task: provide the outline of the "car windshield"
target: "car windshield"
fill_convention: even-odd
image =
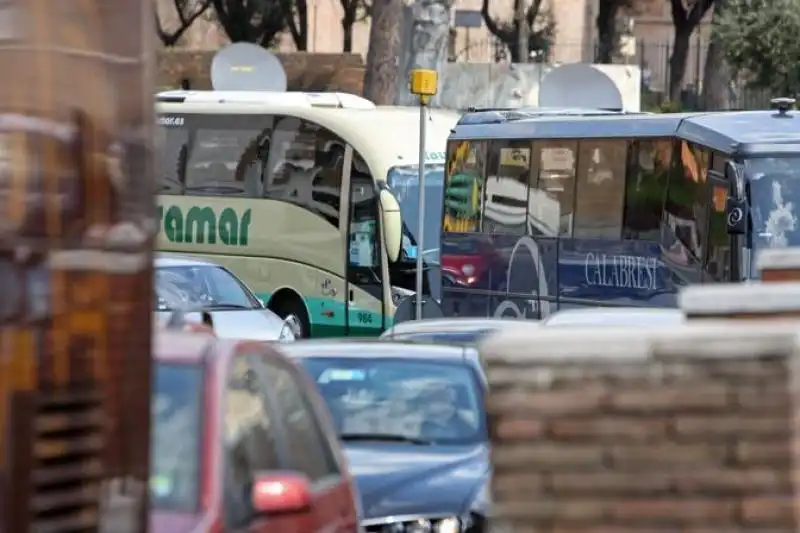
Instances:
[[[202,366],[197,365],[156,363],[154,373],[153,390],[151,400],[151,458],[150,481],[151,504],[152,508],[188,512],[197,510],[200,488],[203,382]]]
[[[786,157],[773,157],[753,158],[745,161],[745,172],[751,207],[751,216],[753,228],[753,247],[756,251],[765,248],[781,248],[800,245],[800,222],[797,217],[800,213],[800,156]]]
[[[173,266],[157,267],[155,273],[156,311],[206,309],[254,309],[259,307],[259,303],[239,281],[226,269],[213,265],[188,265],[184,266]]]
[[[487,441],[482,389],[475,371],[464,361],[453,362],[392,358],[335,357],[304,358],[303,364],[315,381],[330,410],[339,433],[345,441],[372,436],[377,440],[406,440],[417,443],[468,444]]]
[[[417,332],[415,332],[383,337],[387,340],[399,340],[417,343],[450,344],[465,345],[469,346],[474,345],[486,335],[491,333],[496,330],[490,329],[478,329],[480,330],[462,331]]]
[[[403,239],[403,249],[407,258],[415,261],[417,252],[419,209],[419,176],[418,165],[395,166],[389,170],[387,180],[389,186],[395,195],[400,206],[402,219],[412,238],[405,235]],[[444,166],[440,164],[426,166],[425,179],[425,231],[423,237],[423,246],[425,250],[423,257],[428,264],[438,264],[440,252],[440,225],[442,217],[443,199]]]

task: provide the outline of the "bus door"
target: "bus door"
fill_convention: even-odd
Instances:
[[[384,283],[388,283],[388,279],[382,275],[378,194],[370,171],[361,157],[352,151],[349,180],[349,207],[346,244],[346,277],[347,335],[358,336],[377,336],[384,330],[387,311],[384,307]]]

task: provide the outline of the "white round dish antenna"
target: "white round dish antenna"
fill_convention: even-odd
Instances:
[[[591,108],[622,111],[624,107],[621,93],[615,82],[608,75],[591,65],[583,64],[567,64],[555,68],[546,74],[539,87],[539,107],[574,107]]]
[[[287,79],[285,71],[280,61],[276,56],[265,49],[252,43],[239,42],[231,44],[217,52],[213,58],[211,66],[211,81],[213,89],[221,91],[258,91],[285,92],[287,88]]]

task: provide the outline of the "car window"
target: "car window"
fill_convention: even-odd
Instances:
[[[245,526],[254,517],[251,503],[251,490],[255,475],[264,471],[285,469],[280,460],[276,424],[269,408],[268,384],[257,355],[236,357],[231,363],[223,401],[223,445],[224,467],[223,471],[224,517],[228,528]]]
[[[312,482],[318,481],[326,477],[340,473],[333,451],[301,384],[287,367],[277,364],[269,364],[269,377],[277,408],[282,419],[289,447],[293,458],[295,469],[307,475]]]
[[[220,309],[235,308],[253,309],[261,306],[258,302],[232,273],[221,267],[213,265],[187,265],[183,266],[157,267],[155,273],[156,310],[163,311],[178,309],[214,308]]]
[[[199,504],[202,439],[203,369],[200,365],[156,363],[154,370],[151,409],[152,426],[151,439],[151,463],[150,482],[151,502],[152,508],[179,511],[195,511]]]
[[[301,361],[315,381],[330,410],[339,433],[345,440],[365,435],[377,435],[413,441],[436,442],[455,444],[485,442],[487,438],[483,405],[483,389],[471,364],[460,358],[451,362],[396,358],[336,357],[310,357]]]

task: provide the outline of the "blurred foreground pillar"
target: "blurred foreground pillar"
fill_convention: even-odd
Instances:
[[[86,531],[143,532],[146,526],[148,466],[153,220],[155,213],[152,176],[153,96],[151,65],[153,60],[152,3],[142,0],[6,0],[0,1],[0,204],[0,434],[0,532]]]

